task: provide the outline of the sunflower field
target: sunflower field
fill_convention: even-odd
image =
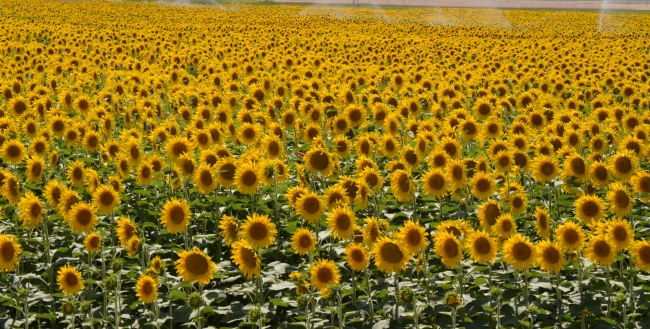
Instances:
[[[0,326],[7,328],[644,328],[650,327],[650,220],[650,18],[647,14],[460,9],[387,9],[261,5],[183,5],[104,1],[0,0]]]

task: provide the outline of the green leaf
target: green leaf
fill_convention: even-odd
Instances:
[[[289,305],[289,304],[278,298],[273,298],[269,300],[272,303],[276,306],[288,307]]]

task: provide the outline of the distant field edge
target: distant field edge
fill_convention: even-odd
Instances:
[[[514,9],[588,10],[591,11],[646,11],[650,12],[650,0],[646,1],[626,1],[622,0],[600,1],[561,1],[557,0],[535,1],[512,1],[458,0],[454,1],[442,0],[359,0],[360,6],[364,7],[368,6],[411,7],[466,8]],[[276,3],[283,4],[316,5],[352,5],[352,0],[275,0]]]

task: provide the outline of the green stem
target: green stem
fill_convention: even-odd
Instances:
[[[352,297],[353,303],[356,307],[356,301],[357,303],[356,296],[356,274],[354,270],[351,270],[352,290]]]
[[[198,329],[202,329],[202,321],[203,301],[203,284],[199,284],[199,295],[201,300],[201,304],[199,307],[199,308],[196,320]]]
[[[372,319],[374,316],[374,305],[373,301],[372,296],[371,284],[369,278],[368,270],[366,269],[364,272],[367,285],[367,296],[369,303],[370,311],[370,315]]]
[[[395,300],[395,321],[398,321],[399,319],[399,297],[398,299],[399,292],[398,273],[399,272],[395,272],[394,275],[394,280]]]
[[[606,284],[608,296],[608,301],[607,318],[610,318],[612,305],[612,299],[611,295],[612,295],[610,279],[610,270],[609,266],[605,266]]]
[[[559,324],[560,329],[562,326],[563,311],[562,296],[560,288],[560,284],[561,280],[560,276],[560,272],[558,271],[556,275],[556,288],[558,307],[558,312],[557,321]]]

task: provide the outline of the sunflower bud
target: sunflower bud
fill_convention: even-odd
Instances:
[[[500,295],[501,293],[501,289],[499,287],[495,286],[490,289],[490,295],[494,297]]]
[[[87,314],[89,314],[92,310],[92,302],[88,301],[83,301],[85,302],[81,303],[81,309],[82,313]]]
[[[196,310],[197,309],[202,305],[201,297],[198,292],[194,292],[187,297],[186,301],[186,305],[191,308]]]
[[[253,307],[255,308],[250,309],[248,313],[248,316],[251,322],[256,322],[260,317],[260,309],[257,307]]]
[[[615,301],[616,303],[621,304],[625,303],[627,299],[626,294],[622,292],[620,292],[616,294]]]
[[[67,301],[63,303],[62,306],[61,310],[64,315],[71,315],[75,313],[77,308],[77,305],[75,301]]]
[[[456,292],[455,291],[451,291],[446,294],[445,298],[445,302],[448,306],[452,307],[456,307],[460,305],[461,303],[461,299],[460,295]]]
[[[400,295],[399,295],[401,300],[404,304],[408,304],[412,302],[414,297],[413,294],[413,290],[409,288],[405,288],[401,290],[400,291]]]
[[[106,277],[105,277],[103,281],[103,285],[104,289],[108,291],[112,291],[116,289],[117,285],[117,277],[114,275],[110,275]]]
[[[310,299],[308,296],[304,295],[300,295],[297,299],[298,308],[303,310],[307,309],[310,303]]]
[[[124,264],[124,260],[121,258],[116,258],[112,261],[111,266],[114,272],[118,272],[123,268]]]

